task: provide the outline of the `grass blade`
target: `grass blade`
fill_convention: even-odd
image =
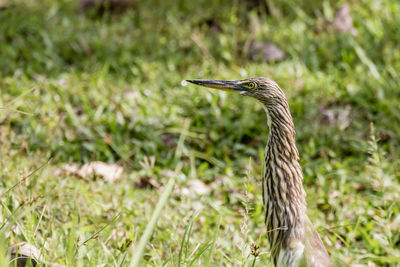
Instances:
[[[146,228],[141,238],[137,247],[132,247],[134,254],[131,262],[130,267],[135,267],[139,266],[139,264],[143,256],[145,249],[146,245],[150,239],[162,210],[166,204],[175,184],[175,178],[171,178],[167,184],[165,189],[160,198],[156,206],[149,223]]]
[[[203,244],[199,249],[199,251],[198,251],[190,262],[189,267],[191,267],[200,256],[211,246],[211,243],[207,244]]]
[[[181,247],[179,252],[178,261],[178,267],[180,267],[181,266],[183,250],[185,246],[185,259],[187,258],[188,248],[188,242],[190,239],[191,231],[194,220],[196,218],[200,211],[197,211],[192,217],[186,227],[183,238],[182,237]]]
[[[218,236],[220,226],[221,222],[221,215],[219,214],[218,218],[218,222],[216,226],[216,228],[213,235],[213,239],[210,245],[210,249],[207,260],[207,265],[205,266],[211,266],[211,263],[215,246],[216,240]]]
[[[37,172],[42,169],[49,164],[52,159],[52,157],[49,157],[48,160],[36,169],[31,172],[27,175],[25,176],[21,179],[15,184],[8,189],[3,193],[0,196],[1,198],[4,195],[8,194],[11,191],[16,187],[26,180],[30,177]]]

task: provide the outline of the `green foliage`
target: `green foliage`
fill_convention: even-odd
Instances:
[[[74,266],[125,266],[131,263],[132,253],[149,222],[160,194],[169,179],[167,174],[182,164],[171,199],[163,210],[142,258],[143,265],[160,266],[209,266],[252,265],[254,261],[249,245],[255,240],[261,251],[254,266],[270,264],[265,234],[260,182],[262,153],[266,142],[267,125],[262,107],[251,99],[192,86],[181,86],[181,80],[195,78],[238,79],[253,76],[267,76],[277,81],[287,95],[295,123],[310,217],[319,231],[336,265],[395,266],[400,260],[400,205],[398,199],[400,191],[399,161],[400,153],[400,34],[400,3],[396,0],[365,0],[348,2],[357,34],[338,33],[325,22],[333,19],[335,10],[343,3],[330,0],[268,1],[269,15],[263,10],[249,10],[243,1],[139,1],[138,6],[121,14],[108,14],[97,18],[77,11],[75,1],[39,1],[17,0],[8,8],[0,9],[0,220],[0,260],[11,244],[26,241],[42,250],[48,262]],[[58,170],[64,163],[82,164],[94,160],[124,165],[124,174],[117,183],[108,183],[99,178],[89,182]],[[287,58],[281,62],[270,63],[248,60],[245,51],[250,39],[273,42],[286,52]],[[138,181],[153,178],[161,187],[140,188]],[[191,182],[201,180],[209,191],[197,193]],[[153,155],[156,164],[143,163]]]

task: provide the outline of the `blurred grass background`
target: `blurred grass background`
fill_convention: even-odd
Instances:
[[[330,0],[308,1],[273,0],[254,5],[257,1],[234,0],[198,1],[141,1],[124,12],[106,12],[102,15],[79,11],[77,1],[38,1],[16,0],[0,10],[0,187],[2,243],[5,249],[16,242],[26,241],[42,250],[47,262],[71,266],[125,266],[131,257],[129,246],[135,246],[149,220],[158,197],[178,164],[182,165],[173,194],[162,215],[145,254],[143,266],[206,266],[251,266],[253,259],[250,252],[251,243],[256,242],[261,251],[255,266],[271,265],[265,235],[261,193],[261,157],[267,138],[266,118],[262,108],[251,99],[181,84],[181,80],[195,78],[236,79],[259,76],[270,77],[278,82],[287,95],[295,123],[310,216],[337,266],[399,266],[400,258],[400,177],[399,173],[400,117],[400,2],[393,0],[334,1]],[[89,181],[58,171],[65,162],[83,164],[94,160],[120,164],[125,168],[121,179],[113,183],[97,178]],[[286,59],[275,62],[249,58],[247,49],[251,41],[272,42],[285,52]],[[344,4],[349,4],[355,32],[337,32],[332,25],[336,10]],[[51,157],[51,162],[30,176],[26,176],[44,164]],[[189,237],[184,230],[190,225]]]

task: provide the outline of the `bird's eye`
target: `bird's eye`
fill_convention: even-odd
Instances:
[[[253,89],[256,88],[256,84],[253,82],[251,82],[247,84],[247,86],[249,89]]]

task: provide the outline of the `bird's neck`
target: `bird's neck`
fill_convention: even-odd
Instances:
[[[296,134],[292,118],[287,103],[286,104],[274,106],[274,108],[268,108],[268,106],[265,107],[265,112],[266,110],[269,129],[268,141],[267,148],[269,147],[275,151],[275,155],[279,155],[279,159],[280,159],[288,163],[294,163],[299,161],[299,156],[298,151],[296,145]]]
[[[265,159],[263,189],[263,197],[266,215],[265,219],[269,233],[270,244],[273,252],[273,246],[279,247],[284,246],[292,237],[301,238],[303,234],[303,227],[306,210],[305,194],[302,184],[303,175],[299,162],[299,158],[298,151],[296,147],[296,136],[293,122],[288,105],[285,101],[283,104],[271,107],[265,106],[268,118],[269,132],[268,142],[265,151]]]

